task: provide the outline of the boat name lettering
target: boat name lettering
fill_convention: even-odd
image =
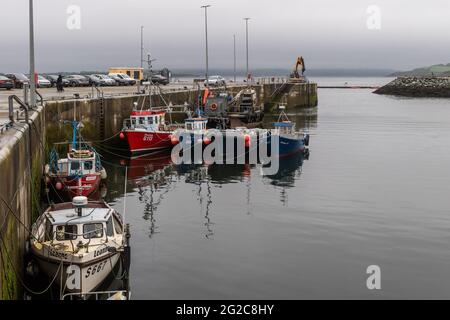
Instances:
[[[143,141],[152,141],[153,139],[153,134],[145,134],[143,138]]]
[[[108,252],[108,247],[104,247],[104,248],[97,250],[94,252],[94,257],[97,257],[107,252]]]
[[[68,258],[68,254],[63,252],[58,251],[52,248],[50,248],[49,251],[49,255],[57,258],[66,259]]]
[[[104,270],[105,267],[108,261],[109,260],[103,260],[103,261],[99,263],[94,265],[87,268],[85,278],[87,278],[91,276],[92,274],[92,276],[96,273],[100,272],[100,271]]]

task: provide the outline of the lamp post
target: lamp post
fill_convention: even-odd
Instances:
[[[233,37],[233,41],[234,57],[234,83],[236,83],[236,36],[234,33]]]
[[[244,18],[244,19],[246,23],[246,72],[247,80],[248,82],[249,74],[249,60],[248,43],[248,21],[251,19],[247,17],[248,18]]]
[[[141,44],[140,61],[141,61],[140,64],[141,70],[143,67],[143,62],[144,56],[143,58],[144,44],[143,34],[144,30],[144,26],[141,26]]]
[[[205,6],[201,6],[201,8],[204,8],[205,14],[205,38],[206,56],[205,55],[206,63],[206,67],[205,74],[207,87],[209,87],[209,79],[208,74],[209,70],[208,57],[208,37],[207,18],[207,9],[212,6],[210,5],[203,5]]]
[[[30,108],[36,107],[36,82],[35,73],[34,40],[34,22],[33,15],[34,17],[33,10],[33,0],[29,0],[29,51],[30,83]]]

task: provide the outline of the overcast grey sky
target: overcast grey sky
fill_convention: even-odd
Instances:
[[[252,68],[291,68],[297,55],[303,55],[309,68],[361,68],[406,69],[418,66],[450,62],[450,0],[411,1],[403,0],[316,0],[312,1],[296,0],[56,0],[35,0],[35,22],[36,60],[38,72],[70,70],[101,70],[113,66],[128,66],[139,65],[140,55],[140,25],[145,26],[145,47],[158,61],[154,63],[156,68],[164,66],[174,69],[202,68],[204,64],[204,14],[200,6],[204,4],[212,4],[208,12],[209,26],[210,68],[233,68],[233,33],[237,39],[238,68],[245,68],[245,24],[242,18],[247,16],[252,18],[249,25],[250,39],[250,63]],[[28,0],[2,1],[0,5],[0,18],[2,29],[0,36],[0,72],[17,71],[26,71],[28,67]],[[69,16],[66,12],[69,5],[78,5],[81,10],[81,30],[70,30],[65,26]],[[366,25],[370,15],[366,11],[370,5],[377,5],[381,11],[381,30],[370,30]]]

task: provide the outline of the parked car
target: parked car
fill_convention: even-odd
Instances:
[[[87,77],[91,86],[93,85],[98,86],[103,86],[105,85],[105,81],[104,81],[96,75],[88,75]]]
[[[206,80],[204,81],[205,87],[209,81],[209,86],[219,86],[223,85],[223,87],[226,83],[226,79],[219,75],[214,75],[216,76],[212,76],[208,77],[208,81]]]
[[[50,81],[44,77],[40,75],[38,75],[37,83],[37,87],[40,88],[50,88],[52,85]]]
[[[156,74],[151,76],[151,81],[156,84],[160,84],[165,85],[169,84],[169,79],[159,74]]]
[[[90,84],[89,79],[84,76],[80,75],[70,75],[65,77],[65,79],[69,82],[69,86],[75,87],[78,86],[89,86]]]
[[[12,80],[14,84],[14,88],[23,88],[24,84],[28,84],[30,81],[24,74],[20,73],[9,73],[4,75],[6,76],[6,77]]]
[[[14,88],[14,84],[13,80],[10,79],[5,76],[1,75],[0,76],[0,88],[3,88],[7,90],[12,90],[10,89]]]
[[[136,80],[132,79],[131,77],[126,74],[118,73],[110,73],[109,76],[115,80],[119,85],[134,85],[136,84]]]
[[[59,76],[57,75],[47,75],[46,77],[51,83],[52,87],[55,86],[56,86],[57,80]],[[69,81],[67,79],[63,78],[62,80],[63,84],[63,86],[67,86],[69,85]]]
[[[113,79],[107,75],[103,74],[95,74],[95,76],[96,76],[104,81],[105,85],[109,86],[113,86],[117,85],[117,82]]]

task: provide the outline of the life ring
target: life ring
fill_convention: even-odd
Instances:
[[[217,105],[218,104],[214,103],[210,105],[209,108],[210,110],[215,111],[217,109]]]

